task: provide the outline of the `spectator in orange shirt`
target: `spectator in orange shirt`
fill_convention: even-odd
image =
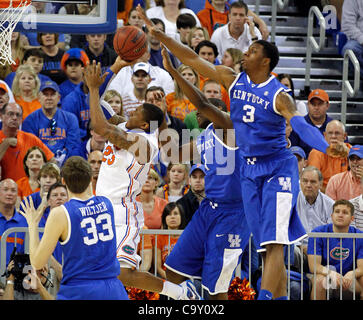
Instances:
[[[23,160],[23,164],[26,176],[16,181],[18,188],[18,195],[21,200],[33,193],[40,191],[39,177],[38,176],[41,168],[47,161],[46,156],[44,152],[41,148],[37,146],[32,146],[34,147],[29,148],[26,153]]]
[[[144,225],[149,229],[160,229],[162,225],[161,220],[161,216],[164,209],[168,202],[168,201],[157,196],[155,194],[160,182],[160,178],[154,169],[150,169],[147,179],[142,187],[141,193],[137,196],[136,200],[142,203],[144,216]]]
[[[355,198],[361,194],[361,179],[363,176],[363,145],[354,145],[350,150],[348,157],[349,165],[350,170],[332,176],[329,181],[327,185],[326,192],[327,195],[334,200],[338,200],[342,199],[349,200]]]
[[[164,209],[162,215],[162,219],[163,229],[170,230],[184,230],[186,223],[184,212],[182,206],[174,202],[170,202]],[[159,235],[157,238],[157,272],[162,278],[166,279],[165,267],[164,264],[167,257],[170,253],[174,247],[180,235]]]
[[[31,65],[26,64],[21,66],[17,69],[14,81],[13,79],[12,89],[16,103],[17,103],[22,107],[23,111],[23,121],[30,113],[42,107],[38,99],[38,95],[40,87],[40,82],[39,78]]]
[[[45,153],[48,161],[52,159],[54,155],[46,145],[38,138],[32,134],[19,130],[22,117],[22,110],[20,106],[14,103],[9,103],[3,107],[0,112],[2,117],[3,125],[2,130],[0,130],[0,163],[2,171],[2,179],[10,178],[16,181],[25,176],[27,176],[23,167],[23,159],[28,149],[33,146],[39,146]]]
[[[313,166],[319,169],[324,177],[323,182],[322,192],[325,192],[329,179],[334,175],[348,170],[348,158],[334,158],[315,149],[313,149],[310,153],[308,157],[308,166]],[[324,136],[329,145],[333,145],[339,142],[344,142],[347,136],[344,125],[340,121],[336,120],[332,120],[327,124],[326,129]],[[345,144],[351,149],[351,144],[347,143]]]
[[[167,106],[167,112],[172,116],[178,118],[183,121],[186,115],[192,111],[197,109],[195,107],[184,94],[177,83],[174,80],[174,92],[168,94],[165,99]],[[180,65],[177,70],[180,72],[183,77],[194,85],[199,87],[200,83],[199,76],[194,69],[188,66],[184,65]]]

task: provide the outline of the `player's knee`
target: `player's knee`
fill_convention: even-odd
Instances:
[[[187,278],[172,271],[167,268],[166,269],[166,279],[171,282],[179,284],[186,280]]]

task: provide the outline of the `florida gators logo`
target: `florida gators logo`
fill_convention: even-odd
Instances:
[[[339,260],[344,260],[348,258],[349,256],[350,251],[349,248],[344,248],[340,249],[340,247],[334,247],[330,252],[330,256],[332,259]]]
[[[132,255],[134,252],[134,248],[130,247],[132,246],[126,245],[122,247],[122,250],[126,253],[130,255]]]

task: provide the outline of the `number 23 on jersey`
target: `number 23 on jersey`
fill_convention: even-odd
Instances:
[[[102,161],[108,163],[106,164],[111,165],[113,164],[115,160],[115,156],[113,148],[109,145],[108,145],[103,152],[103,157]]]

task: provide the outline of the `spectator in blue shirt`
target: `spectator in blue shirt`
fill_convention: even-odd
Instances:
[[[73,155],[78,154],[78,149],[81,143],[80,136],[80,132],[77,119],[75,115],[57,107],[60,97],[58,85],[54,81],[49,81],[42,85],[40,89],[39,100],[42,106],[41,109],[36,110],[27,116],[23,123],[22,127],[23,131],[30,132],[39,138],[54,154],[59,167],[61,167],[66,159]]]
[[[352,291],[355,284],[355,291],[363,299],[363,239],[339,238],[339,234],[348,233],[355,234],[363,232],[350,225],[354,218],[354,207],[352,203],[347,200],[338,200],[333,204],[332,223],[319,226],[312,230],[313,233],[336,233],[338,238],[320,238],[310,237],[308,244],[308,260],[310,272],[315,275],[313,279],[313,287],[311,293],[311,299],[321,300],[325,300],[327,296],[327,288],[332,296],[328,298],[335,298],[339,299],[341,289],[344,298],[352,299]],[[355,264],[355,270],[352,268]]]
[[[61,101],[71,92],[72,92],[81,81],[83,81],[83,70],[89,61],[88,57],[84,50],[77,48],[73,48],[65,52],[61,60],[61,68],[67,76],[67,80],[61,83],[59,87],[60,87]]]
[[[17,199],[17,184],[11,179],[5,179],[0,182],[0,240],[5,230],[15,227],[28,227],[27,223],[24,217],[17,211],[15,206]],[[8,265],[10,257],[15,245],[17,248],[17,252],[24,253],[24,241],[25,233],[10,233],[6,240],[6,265]],[[0,253],[2,257],[2,255],[0,247]]]

